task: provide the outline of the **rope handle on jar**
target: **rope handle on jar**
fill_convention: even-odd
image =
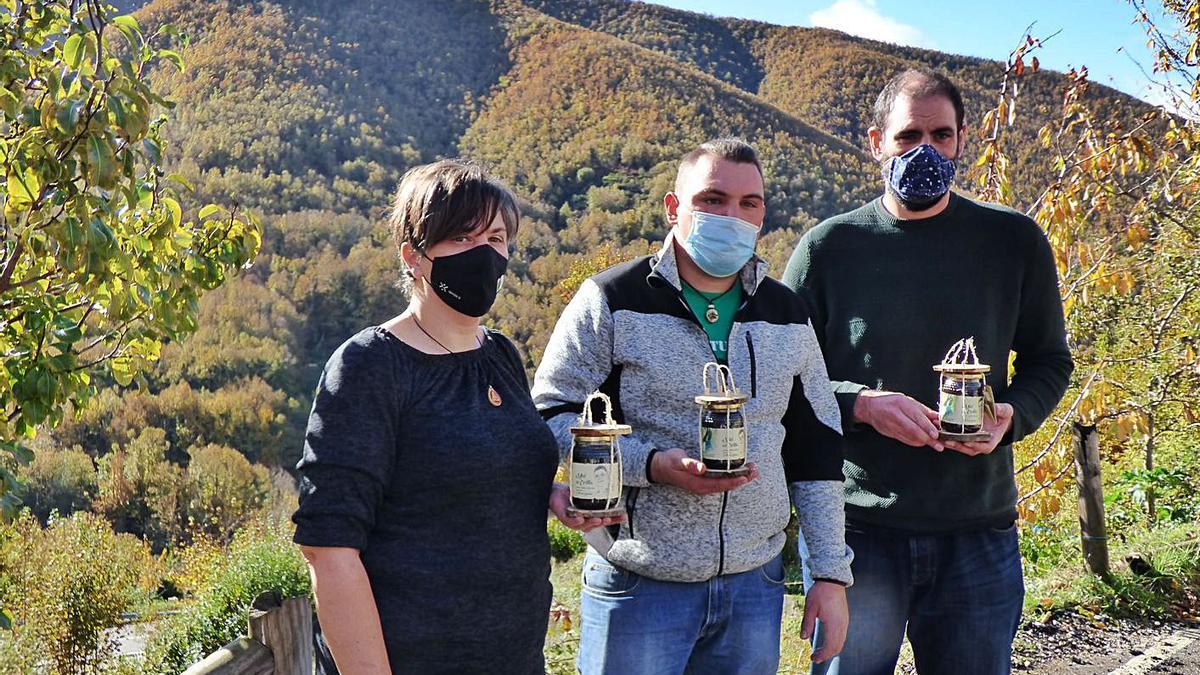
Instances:
[[[729,396],[736,395],[738,391],[731,371],[728,366],[714,362],[709,362],[705,364],[703,372],[703,380],[704,394],[707,395],[717,394]],[[710,368],[715,369],[717,373],[717,382],[718,390],[714,392],[710,390],[709,381],[709,376]]]
[[[596,391],[585,400],[583,406],[583,412],[581,415],[581,422],[585,425],[594,425],[591,402],[598,398],[602,400],[604,404],[604,413],[605,417],[601,424],[615,424],[612,412],[612,403],[610,397],[602,392]]]
[[[979,364],[974,337],[968,337],[960,340],[953,344],[947,352],[942,361],[943,365],[967,365],[974,366]],[[994,423],[996,419],[994,407],[994,399],[990,387],[987,383],[987,376],[983,373],[982,378],[984,405],[984,412]],[[966,387],[962,386],[958,397],[960,408],[965,409],[966,399]],[[939,373],[939,390],[944,388],[947,376],[944,371]]]
[[[596,391],[584,400],[584,410],[581,416],[581,423],[587,426],[595,425],[592,413],[592,400],[601,399],[604,404],[604,419],[600,424],[611,425],[616,424],[613,415],[611,398],[602,392]],[[611,463],[616,465],[619,475],[623,470],[621,458],[615,437],[609,442],[609,458]]]

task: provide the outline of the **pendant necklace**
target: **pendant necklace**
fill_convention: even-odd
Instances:
[[[738,282],[735,280],[734,284],[727,290],[711,298],[694,288],[699,295],[707,301],[707,307],[704,314],[706,321],[710,324],[714,324],[718,322],[720,318],[719,312],[715,306],[715,302],[729,293],[737,286]]]
[[[425,329],[416,318],[415,314],[411,314],[413,321],[420,331],[436,344],[443,349],[449,354],[459,353],[451,350],[444,345]],[[495,407],[499,407],[502,403],[502,399],[498,391],[490,384],[487,386],[487,396],[489,403]],[[479,348],[483,347],[482,339],[477,335],[475,336]]]

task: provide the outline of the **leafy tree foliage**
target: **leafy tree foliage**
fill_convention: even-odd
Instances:
[[[260,243],[254,218],[211,205],[200,209],[195,220],[186,220],[175,189],[161,168],[164,143],[157,111],[169,105],[149,83],[149,68],[158,61],[182,68],[179,53],[156,46],[169,30],[146,35],[131,16],[113,17],[100,5],[62,1],[22,2],[0,1],[0,122],[0,248],[0,430],[0,443],[26,461],[29,457],[17,442],[34,437],[37,426],[59,424],[67,407],[81,407],[96,389],[92,378],[101,372],[124,386],[158,357],[161,343],[195,331],[198,298],[254,258]],[[0,466],[0,487],[12,480],[7,470]],[[3,494],[3,506],[12,506],[11,495]]]
[[[1200,410],[1195,397],[1200,388],[1200,269],[1195,252],[1200,241],[1200,163],[1194,149],[1200,138],[1197,117],[1182,119],[1161,110],[1145,114],[1132,124],[1087,102],[1091,86],[1085,68],[1067,74],[1059,116],[1036,134],[1057,167],[1053,181],[1028,209],[1044,228],[1055,255],[1076,367],[1073,385],[1053,419],[1026,447],[1033,450],[1018,470],[1023,489],[1022,508],[1026,519],[1051,516],[1063,506],[1073,454],[1066,426],[1073,422],[1101,427],[1107,460],[1123,470],[1124,482],[1135,485],[1149,517],[1191,512],[1191,503],[1161,510],[1156,503],[1156,491],[1186,494],[1176,479],[1194,455],[1177,451],[1200,443]],[[984,115],[987,138],[975,175],[980,191],[993,199],[1010,202],[1014,199],[1009,171],[1019,88],[1004,86],[994,108]],[[1191,88],[1177,100],[1183,109],[1200,110],[1200,87],[1192,86],[1197,76],[1193,55],[1200,43],[1200,14],[1183,3],[1164,3],[1167,14],[1178,21],[1182,30],[1169,36],[1159,31],[1143,8],[1139,12],[1152,42],[1159,45],[1157,72],[1179,72]],[[1009,55],[1003,82],[1019,81],[1040,42],[1030,36]],[[1164,448],[1174,450],[1168,457],[1184,464],[1163,467],[1159,454]]]

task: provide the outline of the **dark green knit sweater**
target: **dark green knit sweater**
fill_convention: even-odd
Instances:
[[[1044,234],[1032,220],[1016,211],[952,195],[946,210],[934,217],[904,221],[890,216],[878,199],[854,211],[828,219],[803,236],[783,275],[787,286],[809,295],[814,306],[813,321],[842,410],[847,442],[845,466],[848,524],[871,525],[913,532],[955,532],[1010,522],[1015,516],[1016,491],[1011,443],[1031,433],[1044,421],[1065,392],[1073,364],[1067,347],[1053,255]],[[915,448],[882,436],[866,425],[851,425],[854,398],[865,387],[901,392],[937,409],[938,377],[932,369],[956,340],[974,336],[980,360],[993,366],[988,378],[998,401],[1013,404],[1012,432],[992,454],[972,457],[948,450],[940,454],[929,447]],[[1009,350],[1016,353],[1010,375]]]

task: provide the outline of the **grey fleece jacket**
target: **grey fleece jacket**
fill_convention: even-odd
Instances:
[[[748,439],[748,460],[757,463],[759,478],[732,492],[703,496],[648,480],[647,463],[654,449],[681,448],[698,460],[698,407],[692,398],[702,392],[702,365],[715,359],[707,337],[683,298],[670,234],[660,253],[618,265],[586,280],[558,320],[535,377],[533,401],[554,432],[564,459],[571,450],[569,427],[576,423],[586,396],[599,389],[612,397],[616,419],[633,427],[633,434],[621,438],[626,523],[589,532],[586,541],[612,564],[654,579],[685,582],[704,581],[717,575],[744,572],[765,564],[781,552],[790,515],[789,486],[809,552],[812,576],[851,584],[851,553],[844,541],[843,456],[840,415],[809,315],[808,302],[766,275],[766,264],[755,257],[739,273],[745,296],[730,333],[727,362],[740,389],[751,396],[744,410]]]

